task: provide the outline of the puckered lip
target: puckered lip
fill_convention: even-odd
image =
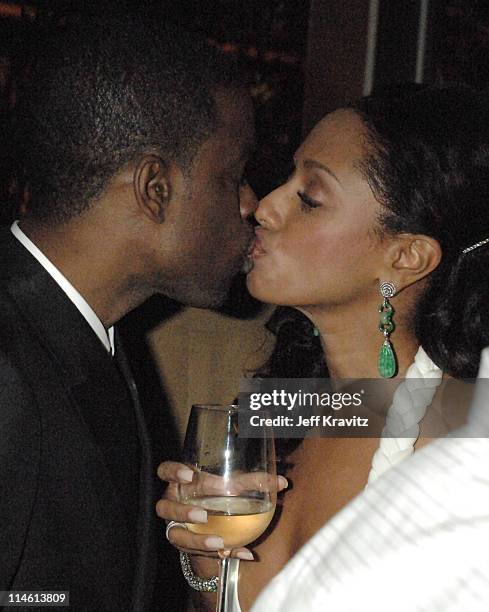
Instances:
[[[250,247],[249,254],[251,258],[259,257],[266,254],[267,252],[259,235],[255,231],[255,238]]]

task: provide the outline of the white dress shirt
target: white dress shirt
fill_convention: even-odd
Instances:
[[[32,255],[48,273],[64,292],[77,308],[110,354],[114,355],[115,350],[114,337],[114,328],[111,327],[107,330],[91,307],[83,297],[54,265],[26,235],[19,226],[17,220],[11,225],[11,230],[13,234],[19,241]]]
[[[361,493],[312,537],[271,582],[258,598],[251,612],[480,612],[489,610],[489,399],[487,389],[489,374],[489,349],[484,349],[475,398],[470,411],[468,424],[451,437],[440,439],[428,445],[385,474]]]

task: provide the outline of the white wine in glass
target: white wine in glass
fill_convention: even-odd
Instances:
[[[200,498],[195,497],[187,502],[207,510],[208,520],[206,524],[186,524],[189,530],[198,534],[214,534],[222,536],[226,550],[247,545],[257,539],[266,529],[272,520],[276,505],[271,502],[242,496],[208,496]]]
[[[183,460],[194,472],[192,483],[179,485],[179,498],[182,503],[197,506],[207,511],[208,521],[204,524],[187,523],[187,528],[194,533],[218,535],[224,540],[224,551],[248,545],[264,533],[271,521],[275,510],[277,489],[276,464],[273,433],[270,427],[257,430],[253,439],[239,436],[239,424],[241,409],[235,405],[193,405],[189,418],[184,446]],[[217,612],[226,612],[226,587],[228,576],[229,558],[221,558]]]

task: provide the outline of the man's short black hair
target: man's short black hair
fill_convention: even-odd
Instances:
[[[236,89],[242,84],[236,65],[219,51],[192,34],[146,17],[83,17],[51,30],[40,45],[28,79],[19,96],[17,143],[32,195],[30,211],[34,218],[47,223],[62,222],[84,211],[103,191],[112,176],[140,154],[152,151],[174,160],[187,170],[199,147],[218,127],[214,94],[219,88]]]

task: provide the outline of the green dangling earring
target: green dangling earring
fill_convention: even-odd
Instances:
[[[380,293],[383,298],[383,302],[379,307],[380,318],[379,329],[384,334],[384,341],[380,350],[378,362],[378,370],[381,377],[386,378],[391,378],[396,374],[397,368],[397,363],[395,354],[389,338],[391,333],[395,328],[392,318],[394,310],[389,301],[396,293],[396,286],[391,282],[385,281],[380,283]]]

